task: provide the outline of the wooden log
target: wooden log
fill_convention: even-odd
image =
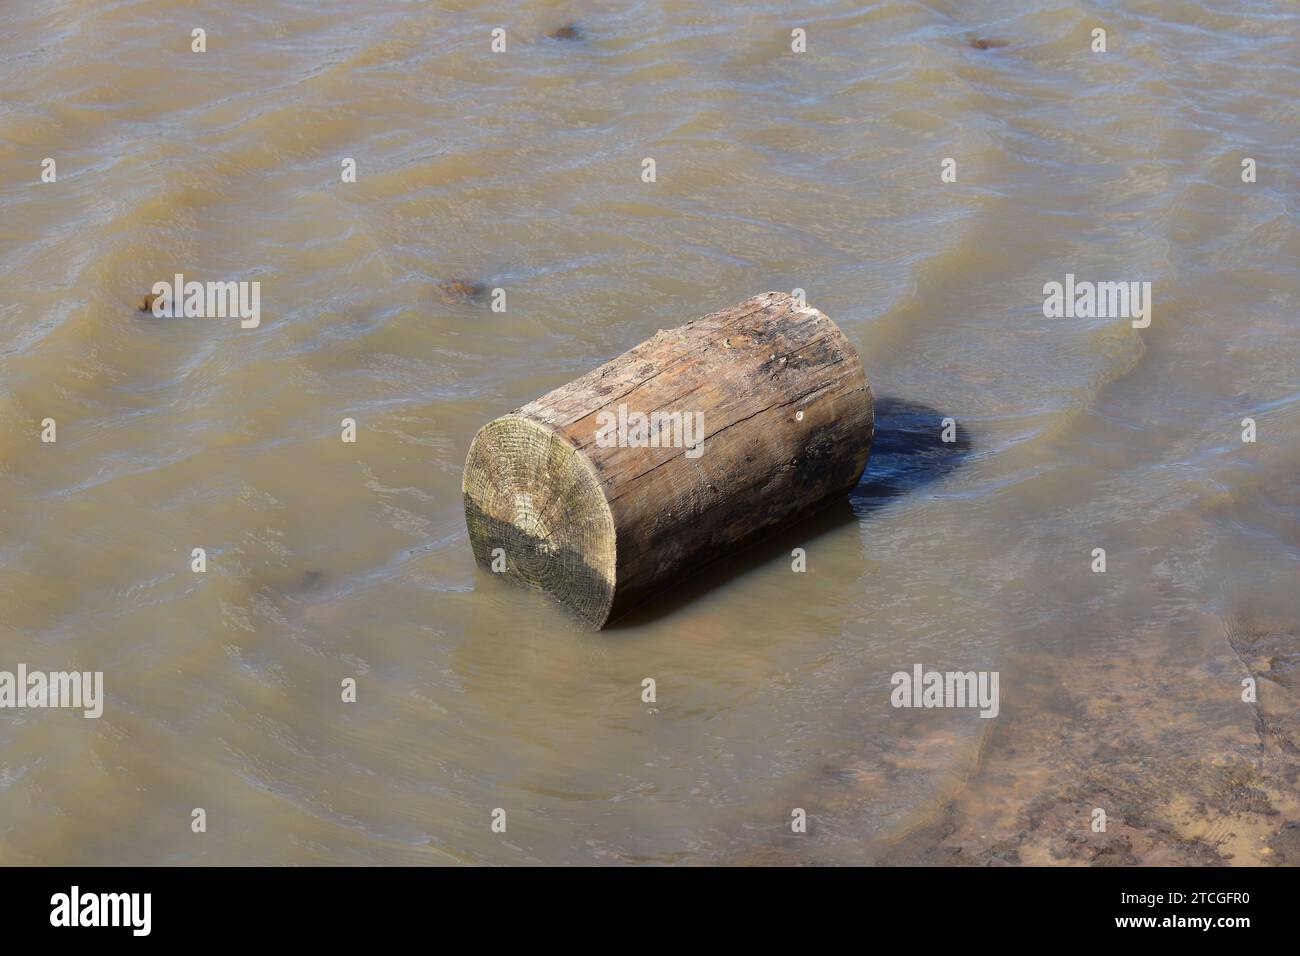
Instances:
[[[703,565],[806,514],[857,485],[867,463],[874,430],[873,396],[856,351],[829,317],[783,293],[770,292],[664,331],[581,377],[482,427],[471,442],[462,483],[466,518],[475,559],[517,581],[543,589],[597,628]]]

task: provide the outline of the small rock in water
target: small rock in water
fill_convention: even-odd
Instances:
[[[481,284],[462,279],[438,282],[436,289],[439,295],[445,302],[459,302],[479,297],[486,291],[486,287]]]
[[[1009,41],[999,39],[977,38],[970,38],[969,45],[975,49],[984,50],[995,48],[1005,47],[1009,45]]]
[[[569,23],[557,29],[549,35],[551,39],[566,40],[578,40],[582,39],[582,29],[575,23]]]
[[[160,298],[160,294],[146,294],[139,311],[152,314],[154,302]]]

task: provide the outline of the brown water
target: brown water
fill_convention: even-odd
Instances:
[[[104,717],[63,710],[0,710],[0,863],[1297,862],[1300,662],[1300,402],[1297,6],[1280,1],[774,3],[174,4],[145,2],[6,4],[0,27],[0,668],[104,671]],[[460,468],[476,427],[670,326],[768,289],[800,287],[860,351],[879,401],[878,450],[851,501],[595,635],[539,595],[509,587],[474,566],[461,513]],[[226,319],[154,319],[137,311],[142,295],[177,271],[192,279],[260,281],[261,327]],[[1002,713],[891,709],[889,674],[913,666],[1001,672]],[[1152,282],[1152,321],[1043,317],[1043,285],[1066,277]],[[507,312],[436,289],[456,279],[507,290]],[[1260,702],[1241,702],[1241,679],[1258,677]],[[1108,29],[1108,53],[1089,52],[1092,27]],[[1088,832],[1094,807],[1108,809],[1109,832]],[[808,573],[791,573],[791,548],[807,548]],[[789,52],[793,27],[807,29],[808,53]],[[190,53],[192,27],[207,29],[207,53]],[[790,832],[793,807],[809,812],[808,833]],[[339,441],[342,418],[358,421],[357,443]],[[57,159],[57,183],[40,182],[42,158]],[[942,158],[957,159],[957,183],[940,182]],[[192,548],[207,549],[207,573],[190,571]],[[506,54],[488,48],[496,26],[508,29]],[[1107,549],[1107,573],[1090,572],[1093,548]],[[658,702],[641,702],[642,678],[656,678]],[[1241,442],[1242,418],[1257,420],[1258,442]],[[207,810],[207,833],[190,832],[194,807]],[[339,181],[344,157],[357,160],[357,182]],[[640,181],[642,158],[657,160],[657,182]],[[1245,156],[1257,160],[1258,182],[1240,181]],[[491,831],[493,808],[507,810],[507,833]],[[40,441],[42,419],[57,421],[57,442]],[[579,39],[546,37],[575,21]],[[938,439],[950,415],[959,440]]]

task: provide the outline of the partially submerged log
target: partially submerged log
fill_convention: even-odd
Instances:
[[[770,292],[655,335],[624,354],[480,429],[471,444],[462,481],[466,519],[476,561],[515,580],[544,590],[597,628],[699,567],[806,514],[857,485],[867,463],[874,430],[873,397],[856,351],[829,317],[783,293]]]

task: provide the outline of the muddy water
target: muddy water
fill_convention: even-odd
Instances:
[[[1300,131],[1297,12],[1290,3],[1120,2],[785,4],[598,3],[173,5],[151,2],[8,4],[0,17],[0,667],[104,672],[104,717],[54,710],[0,710],[0,863],[1298,862],[1296,786],[1300,540],[1300,361],[1296,154]],[[475,428],[668,326],[764,290],[801,287],[861,352],[879,400],[878,450],[852,499],[776,541],[728,562],[597,636],[533,593],[512,589],[474,567],[461,513],[460,468]],[[913,666],[1001,672],[1001,714],[891,708],[889,674]],[[142,295],[179,271],[189,279],[261,282],[261,319],[155,319],[138,311]],[[1044,283],[1079,279],[1151,282],[1151,320],[1043,316]],[[1108,30],[1108,52],[1089,52],[1093,26]],[[207,53],[190,53],[192,27],[207,29]],[[792,28],[807,30],[808,53],[790,53]],[[808,833],[790,832],[792,808],[808,811]],[[507,52],[490,52],[492,28],[506,27]],[[341,419],[357,420],[356,444],[340,441]],[[1112,821],[1104,835],[1087,826],[1097,807]],[[42,158],[57,160],[57,182],[41,183]],[[207,549],[207,572],[190,571],[193,548]],[[956,159],[956,183],[939,181],[944,157]],[[490,289],[506,289],[507,311],[491,311]],[[807,550],[807,573],[791,572],[794,547]]]

